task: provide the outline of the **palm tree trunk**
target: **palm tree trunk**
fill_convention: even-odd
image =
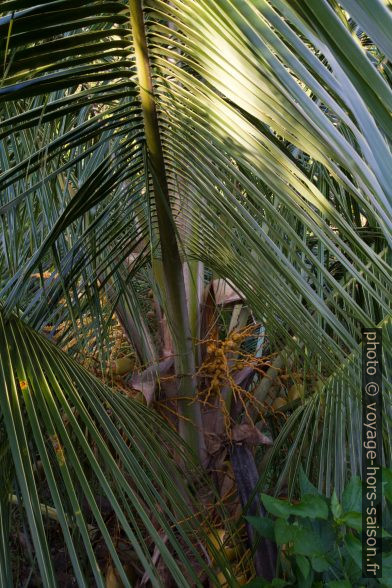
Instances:
[[[167,317],[176,352],[176,371],[179,382],[179,429],[180,434],[203,460],[204,444],[200,407],[198,403],[193,402],[196,390],[194,354],[187,305],[182,263],[179,250],[171,207],[164,160],[159,130],[157,111],[155,102],[141,0],[129,0],[130,13],[141,101],[143,112],[146,140],[152,174],[165,283],[167,303]]]
[[[266,517],[267,514],[258,495],[254,496],[254,492],[259,479],[259,475],[253,455],[249,448],[243,445],[234,444],[231,449],[230,456],[239,496],[243,508],[247,507],[246,514],[251,516]],[[276,564],[277,556],[276,545],[268,539],[262,538],[258,542],[251,524],[246,523],[249,545],[253,550],[253,559],[256,572],[258,576],[267,580],[271,580],[275,578],[276,574]]]

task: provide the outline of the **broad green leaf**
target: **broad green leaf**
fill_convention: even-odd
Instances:
[[[311,569],[309,561],[306,557],[298,555],[297,555],[295,559],[295,561],[299,568],[304,579],[305,580],[307,580],[309,575],[311,571]]]
[[[308,517],[312,519],[322,519],[326,520],[328,517],[328,506],[326,500],[320,496],[314,495],[313,494],[307,495],[305,494],[301,499],[299,503],[294,505],[294,509],[293,513],[297,516],[304,517]]]
[[[267,511],[271,514],[277,517],[281,517],[287,519],[292,514],[293,510],[293,505],[288,501],[280,499],[275,498],[271,496],[265,494],[261,494],[261,499]]]
[[[301,534],[302,530],[299,526],[287,523],[284,519],[277,519],[274,524],[274,530],[275,540],[278,545],[282,545],[284,544],[293,542],[297,536]]]
[[[341,518],[343,513],[343,509],[342,506],[337,497],[335,490],[334,491],[331,498],[331,510],[335,521],[339,521]]]
[[[362,508],[362,485],[361,481],[359,477],[353,477],[347,485],[343,492],[342,499],[342,505],[344,513],[351,512],[361,512]]]
[[[299,473],[299,482],[301,494],[301,496],[305,495],[320,495],[319,491],[317,489],[310,481],[306,475],[304,470],[302,466],[301,467]]]
[[[257,532],[260,536],[265,537],[271,540],[275,540],[274,529],[274,523],[271,518],[262,517],[246,516],[245,518],[252,526]]]
[[[291,503],[288,501],[274,498],[263,493],[261,497],[264,505],[268,512],[269,512],[275,516],[280,516],[284,518],[287,518],[292,515],[303,517],[326,519],[328,518],[328,507],[326,501],[321,496],[315,495],[304,495],[299,502],[295,504]]]
[[[392,586],[392,554],[390,553],[387,554],[383,553],[382,563],[383,567],[383,570],[382,583],[389,587]]]
[[[289,543],[293,543],[293,553],[296,555],[311,557],[316,556],[320,556],[330,549],[331,545],[329,538],[323,537],[318,533],[309,528],[287,523],[284,519],[277,519],[275,522],[275,539],[278,545]]]
[[[357,512],[347,512],[340,519],[342,523],[358,531],[362,531],[362,514]]]
[[[325,543],[323,539],[319,537],[319,535],[313,532],[308,529],[301,529],[301,532],[297,534],[294,540],[293,545],[293,550],[296,554],[310,557],[314,556],[318,556],[322,555],[325,551]]]
[[[360,540],[355,537],[351,534],[346,536],[345,541],[346,547],[351,557],[358,567],[362,568],[362,549]]]
[[[328,560],[322,555],[316,556],[318,555],[311,557],[311,560],[310,558],[312,568],[317,572],[323,572],[327,571],[330,567],[330,564]]]

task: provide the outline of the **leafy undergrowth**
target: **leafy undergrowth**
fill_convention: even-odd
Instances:
[[[340,502],[334,492],[328,500],[301,473],[300,480],[302,494],[301,499],[296,501],[280,500],[265,494],[261,498],[269,516],[268,518],[248,517],[249,521],[260,536],[269,538],[278,545],[280,555],[277,576],[271,583],[258,578],[249,584],[249,588],[283,588],[287,586],[306,588],[360,588],[382,586],[386,588],[392,586],[392,536],[391,531],[392,479],[390,470],[384,470],[384,482],[386,502],[383,517],[382,543],[383,557],[383,577],[379,579],[362,579],[362,548],[361,543],[362,521],[362,484],[360,478],[352,478],[346,487]]]

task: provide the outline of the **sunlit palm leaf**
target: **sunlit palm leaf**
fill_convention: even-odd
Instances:
[[[237,286],[266,327],[267,335],[283,346],[296,346],[300,361],[312,361],[329,377],[357,350],[362,326],[375,325],[390,315],[392,286],[390,268],[392,159],[390,150],[392,97],[383,56],[390,52],[391,13],[377,0],[373,19],[365,2],[340,2],[374,42],[372,53],[353,35],[353,22],[332,2],[274,0],[240,1],[148,0],[144,3],[150,55],[167,176],[179,235],[185,254],[198,259]],[[150,165],[144,149],[144,132],[134,75],[132,35],[128,2],[53,1],[35,6],[33,1],[11,0],[2,4],[3,55],[4,74],[0,91],[3,119],[0,127],[4,137],[1,212],[3,236],[2,265],[5,269],[2,293],[8,313],[19,307],[35,327],[45,324],[55,312],[66,312],[75,317],[97,313],[88,290],[99,292],[101,277],[113,276],[125,257],[155,235],[154,194],[149,195]],[[40,304],[28,291],[29,273],[41,264],[59,272],[51,287],[68,298],[68,311]],[[299,422],[294,446],[301,447],[305,421],[318,406],[314,400],[297,411],[289,423]],[[334,453],[328,450],[322,457],[329,482],[341,483],[333,467]],[[329,426],[344,444],[341,415],[330,410]],[[355,385],[352,377],[349,397],[354,403]],[[153,256],[160,254],[155,242],[150,244]],[[70,179],[75,193],[66,185]]]
[[[300,465],[304,463],[307,475],[316,481],[321,492],[331,495],[334,489],[339,496],[343,491],[346,483],[352,476],[361,476],[362,466],[362,442],[361,438],[362,418],[362,369],[361,365],[362,349],[360,346],[325,383],[310,394],[305,400],[288,418],[274,444],[265,463],[260,482],[260,488],[270,474],[283,446],[287,452],[284,466],[279,473],[276,485],[277,492],[287,483],[291,492],[295,491],[295,483]],[[391,343],[392,329],[392,321],[390,317],[379,325],[382,330],[383,352],[383,452],[382,459],[384,467],[390,467],[392,462],[392,429],[391,425],[392,407],[392,392],[389,377],[392,365]]]
[[[93,578],[96,586],[104,586],[102,563],[97,561],[92,541],[92,530],[101,537],[125,585],[130,585],[120,560],[114,537],[108,529],[97,502],[99,495],[108,500],[122,532],[154,585],[160,585],[149,544],[153,541],[177,585],[199,584],[195,565],[209,570],[196,540],[202,524],[209,524],[192,514],[192,504],[196,505],[184,481],[184,472],[175,464],[173,451],[192,468],[190,459],[178,438],[156,414],[119,393],[112,392],[47,341],[13,317],[6,323],[1,316],[1,389],[0,402],[2,421],[6,435],[2,442],[1,545],[2,573],[9,574],[10,562],[6,546],[9,533],[6,498],[10,499],[9,480],[13,478],[27,519],[42,579],[45,586],[56,586],[56,580],[40,504],[43,491],[34,474],[33,465],[37,460],[41,460],[50,499],[49,507],[54,507],[79,586],[90,586]],[[87,559],[89,575],[83,570]],[[79,552],[82,544],[85,557]]]
[[[283,2],[275,4],[226,1],[220,5],[206,1],[196,4],[179,0],[169,4],[157,1],[146,4],[146,9],[157,96],[161,111],[161,128],[168,173],[172,180],[174,205],[183,208],[182,216],[204,214],[192,227],[192,235],[183,235],[189,251],[238,284],[261,315],[286,338],[288,326],[313,346],[330,363],[352,350],[367,319],[355,297],[336,281],[318,251],[341,265],[344,272],[358,283],[368,298],[377,302],[382,313],[389,311],[389,278],[386,264],[377,257],[341,209],[341,201],[351,197],[358,202],[363,218],[389,238],[391,220],[387,192],[390,186],[390,156],[388,144],[374,121],[372,109],[358,100],[357,79],[330,39],[316,36],[313,28],[329,20],[338,28],[340,20],[322,5],[311,23]],[[48,3],[13,18],[12,28],[6,17],[2,28],[10,32],[6,58],[9,63],[4,83],[4,98],[33,95],[48,92],[47,82],[39,81],[55,69],[60,91],[77,72],[69,60],[82,56],[86,63],[76,68],[81,78],[72,84],[88,83],[103,98],[112,83],[132,77],[132,52],[127,5],[119,2],[91,3],[90,9],[75,2],[62,13],[63,3]],[[100,131],[95,118],[124,134],[124,145],[116,155],[117,164],[126,178],[131,159],[128,155],[130,136],[137,142],[140,117],[127,108],[128,100],[119,98],[118,104],[83,122],[66,133],[57,131],[58,138],[42,148],[48,166],[52,157],[73,144],[80,146]],[[117,187],[117,174],[107,175],[106,167],[113,164],[113,154],[92,169],[84,189],[96,184],[98,191],[86,200],[80,188],[59,224],[50,233],[42,250],[33,256],[32,268],[70,222]],[[322,163],[333,179],[326,196],[303,167],[287,154],[279,135]],[[128,55],[127,59],[98,50],[85,53],[83,48],[91,35],[111,42],[114,37]],[[38,150],[4,173],[3,182],[22,181],[26,169],[33,173],[41,155]],[[42,43],[29,48],[28,59],[36,58],[41,65],[18,75],[27,41],[42,39]],[[380,74],[367,62],[373,84],[379,85],[385,111],[392,95]],[[83,103],[69,85],[71,91],[58,106],[57,115],[64,118],[70,103],[81,108]],[[361,64],[366,57],[347,32],[341,34]],[[22,112],[24,126],[37,124],[37,113]],[[21,284],[20,280],[6,306],[14,307]],[[22,87],[14,86],[15,76],[30,80]],[[44,14],[49,19],[47,30],[37,27]],[[331,70],[319,58],[318,51],[330,59]],[[307,40],[300,39],[290,24],[298,26]],[[315,315],[321,318],[319,330],[313,329]],[[92,67],[101,81],[89,78]],[[54,42],[56,49],[49,64],[48,57]],[[185,199],[180,189],[186,189],[191,199]],[[373,266],[365,264],[372,254]],[[278,11],[282,11],[288,19],[282,20]],[[45,117],[46,101],[40,114]],[[309,237],[313,236],[315,244],[310,246]],[[206,198],[209,204],[209,214],[205,209]],[[374,158],[376,144],[379,157]]]

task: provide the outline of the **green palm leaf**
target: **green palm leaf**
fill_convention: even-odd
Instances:
[[[41,576],[45,586],[57,586],[44,523],[40,496],[43,490],[34,474],[33,464],[37,459],[41,461],[49,495],[49,509],[53,506],[79,586],[91,585],[104,586],[102,562],[98,563],[93,544],[93,537],[100,536],[125,585],[130,585],[111,534],[97,504],[97,496],[103,496],[110,504],[122,533],[153,584],[160,585],[148,543],[153,541],[170,573],[178,585],[199,584],[196,572],[197,565],[211,574],[198,547],[197,535],[203,536],[202,523],[208,531],[208,521],[196,517],[196,504],[184,482],[185,471],[175,464],[174,452],[189,464],[188,482],[192,487],[192,475],[200,479],[201,472],[192,471],[192,460],[176,435],[149,409],[104,386],[81,367],[14,316],[6,323],[1,317],[1,405],[2,423],[6,436],[2,459],[2,511],[7,511],[11,481],[17,489],[28,524]],[[10,561],[7,546],[9,530],[6,516],[1,516],[2,571],[9,575]],[[173,460],[167,459],[172,452]]]
[[[289,472],[295,474],[305,449],[314,457],[319,438],[320,472],[310,471],[327,493],[332,485],[342,489],[344,478],[358,470],[359,442],[347,420],[351,410],[357,415],[357,357],[362,327],[388,323],[391,311],[391,273],[390,268],[392,159],[390,150],[392,93],[390,88],[391,14],[381,0],[372,3],[326,0],[301,2],[285,0],[199,0],[146,0],[143,4],[149,66],[164,160],[164,181],[168,188],[177,239],[183,259],[197,260],[241,291],[276,348],[294,351],[297,365],[308,364],[328,379],[327,387],[313,396],[290,417],[275,445],[276,452],[293,434],[293,444],[281,480]],[[3,1],[0,18],[2,79],[0,89],[1,235],[1,297],[7,318],[18,312],[34,329],[70,320],[69,337],[77,336],[83,349],[89,329],[77,329],[87,315],[94,316],[97,345],[104,356],[103,330],[117,306],[103,308],[102,295],[132,307],[132,329],[137,328],[139,341],[146,333],[145,322],[136,320],[141,302],[133,286],[145,271],[155,270],[161,256],[157,210],[159,178],[148,150],[140,100],[129,2],[119,1],[52,0],[40,4],[26,0]],[[18,447],[26,437],[25,415],[3,400],[8,420],[7,435],[15,435],[13,461],[18,457],[18,475],[32,475]],[[24,487],[23,501],[32,491],[28,512],[48,582],[52,578],[42,529],[37,491]],[[44,422],[66,438],[57,416],[48,412],[49,392],[26,423]],[[49,269],[52,279],[35,287],[30,274]],[[390,465],[390,422],[386,420],[385,461]],[[119,482],[118,508],[125,508],[121,499],[127,493],[121,477]],[[44,364],[35,385],[39,385],[51,365],[42,357]],[[326,409],[321,421],[319,395],[326,394]],[[130,271],[126,260],[131,254],[139,261]],[[362,45],[357,34],[367,34],[372,39]],[[85,528],[78,529],[88,546]],[[125,411],[123,398],[117,407]],[[7,558],[5,545],[0,557]]]
[[[389,148],[365,103],[358,103],[354,74],[340,63],[334,47],[327,39],[315,37],[316,20],[311,23],[283,3],[242,3],[240,11],[235,2],[194,4],[180,1],[170,4],[155,2],[146,6],[154,83],[160,111],[160,127],[174,211],[180,205],[182,218],[192,217],[192,235],[182,235],[187,251],[235,282],[265,319],[286,338],[290,327],[330,363],[334,356],[339,363],[343,349],[353,350],[367,316],[351,293],[334,278],[317,251],[337,263],[385,313],[389,311],[389,272],[386,264],[365,241],[340,206],[352,197],[371,226],[380,229],[388,240],[390,232],[390,210],[386,190],[390,184]],[[50,163],[63,155],[66,169],[77,170],[79,158],[90,158],[89,175],[74,197],[33,255],[8,298],[7,308],[15,307],[30,268],[37,266],[67,227],[93,206],[108,199],[123,178],[135,176],[131,144],[140,155],[140,112],[135,101],[132,64],[126,77],[122,58],[99,51],[99,42],[89,64],[77,66],[86,82],[74,78],[66,91],[58,88],[65,98],[51,97],[46,86],[42,89],[45,99],[41,107],[23,111],[16,118],[26,129],[44,121],[49,107],[51,121],[56,111],[60,120],[69,120],[66,134],[56,123],[55,139],[32,153],[30,148],[3,176],[4,186],[24,184],[24,173],[39,174],[41,187],[60,169]],[[132,53],[127,6],[121,2],[91,3],[91,10],[77,2],[61,13],[59,3],[48,3],[14,15],[11,31],[9,17],[4,17],[3,28],[10,31],[7,53],[10,63],[3,81],[4,99],[36,95],[52,68],[64,79],[76,73],[69,62],[81,54],[88,62],[89,56],[84,50],[84,35],[115,37],[131,59]],[[85,82],[97,103],[119,82],[131,84],[126,98],[117,97],[117,106],[105,108],[95,116],[75,119],[77,106],[88,114],[89,104],[74,90]],[[287,153],[279,135],[321,162],[333,179],[325,195],[302,166]],[[30,40],[28,56],[53,54],[52,63],[31,68],[23,75],[29,86],[17,89],[10,74]],[[380,94],[387,108],[391,94],[380,74],[374,70],[371,77],[384,91]],[[333,74],[320,59],[317,51],[335,58]],[[102,140],[109,145],[106,161],[96,155]],[[91,82],[89,67],[97,69],[105,78]],[[27,188],[13,206],[33,197]],[[47,30],[37,27],[44,13],[49,18]],[[312,326],[315,315],[324,327],[315,332]],[[297,26],[309,42],[300,39],[290,24]],[[145,183],[149,170],[140,168],[140,180]],[[59,46],[60,56],[50,50],[54,41]],[[44,156],[44,176],[37,170]],[[362,50],[356,45],[357,59],[362,62]],[[119,135],[119,148],[113,136],[114,128]],[[187,201],[180,192],[185,189],[191,196]],[[208,192],[209,211],[205,211],[205,196]],[[288,17],[285,22],[279,17],[279,9]],[[368,256],[374,256],[371,268],[367,264]],[[69,159],[70,148],[79,153]],[[13,125],[12,115],[3,124]],[[266,20],[276,27],[276,32],[267,26]],[[374,160],[375,144],[380,158]],[[285,46],[277,31],[288,40]],[[321,279],[324,288],[315,291]],[[66,44],[67,59],[62,53]]]

